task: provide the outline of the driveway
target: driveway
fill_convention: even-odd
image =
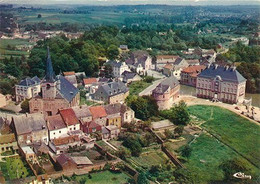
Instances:
[[[141,92],[140,91],[139,96],[150,95],[152,94],[152,90],[156,88],[156,87],[160,82],[164,80],[164,78],[157,80],[153,82],[153,84],[149,86]]]

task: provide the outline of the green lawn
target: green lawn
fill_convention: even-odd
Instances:
[[[93,178],[89,179],[88,175],[86,175],[76,176],[75,179],[73,177],[73,180],[78,181],[76,182],[85,181],[86,184],[108,184],[112,183],[121,184],[128,183],[128,181],[130,178],[129,176],[124,173],[113,173],[109,171],[104,171],[102,172],[92,173],[91,176]]]
[[[252,162],[260,166],[260,159],[259,155],[260,151],[260,146],[255,146],[260,144],[260,126],[255,124],[244,118],[226,109],[214,106],[197,105],[195,106],[190,106],[189,111],[190,113],[205,121],[205,123],[201,125],[206,128],[209,132],[215,135],[222,141],[237,151]]]
[[[6,158],[5,161],[7,162],[0,162],[0,169],[2,172],[6,180],[9,180],[19,178],[24,178],[32,175],[32,172],[29,167],[26,163],[26,162],[22,160],[18,157],[14,158]]]
[[[135,81],[137,82],[132,82],[129,86],[129,91],[130,95],[137,95],[146,88],[152,84],[153,83],[149,83],[142,81]]]

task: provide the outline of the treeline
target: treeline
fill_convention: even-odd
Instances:
[[[256,46],[247,46],[243,44],[239,41],[234,47],[230,48],[228,52],[222,55],[219,55],[218,58],[225,61],[230,61],[233,63],[238,63],[238,65],[237,69],[247,80],[246,88],[246,92],[251,93],[259,93],[260,91],[260,47]]]

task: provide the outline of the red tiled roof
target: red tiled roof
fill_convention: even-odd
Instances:
[[[173,69],[173,65],[168,63],[163,67],[170,70],[172,70]]]
[[[102,106],[93,106],[89,108],[90,111],[93,117],[93,119],[99,118],[102,117],[106,117],[107,115],[107,114],[104,107]]]
[[[86,124],[88,128],[93,128],[102,127],[98,124],[94,122],[96,121],[90,121],[92,122],[89,122]]]
[[[190,66],[182,70],[183,73],[199,73],[204,69],[207,67],[204,65],[193,65],[195,66]]]
[[[69,71],[67,72],[63,72],[63,74],[64,76],[75,75],[75,72],[73,71]]]
[[[61,117],[62,117],[64,121],[68,126],[73,125],[79,124],[79,122],[74,111],[70,108],[68,109],[63,109],[59,111],[61,115]]]
[[[91,84],[97,82],[97,79],[95,78],[86,78],[88,79],[83,79],[83,81],[84,85]]]

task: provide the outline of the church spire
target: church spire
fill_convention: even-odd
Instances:
[[[54,82],[54,75],[55,75],[53,70],[52,63],[49,50],[49,46],[47,47],[47,51],[48,55],[47,53],[46,69],[46,73],[45,80],[49,82]]]

